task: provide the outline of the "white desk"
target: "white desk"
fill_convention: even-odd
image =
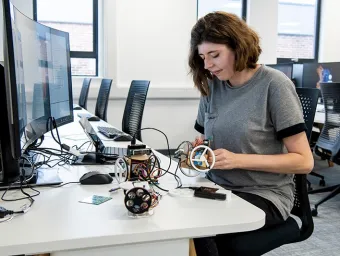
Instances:
[[[70,184],[60,188],[39,188],[41,194],[35,198],[35,202],[31,210],[25,214],[5,223],[0,223],[0,255],[32,254],[37,253],[51,252],[55,256],[101,255],[106,256],[110,255],[121,256],[138,255],[187,256],[189,249],[189,238],[211,236],[218,234],[255,230],[263,226],[265,221],[265,215],[263,211],[233,194],[231,202],[210,200],[198,198],[182,198],[165,195],[156,208],[153,216],[139,219],[133,219],[127,216],[127,211],[123,202],[124,195],[122,191],[111,194],[113,199],[98,206],[79,203],[84,197],[94,195],[110,195],[108,191],[113,185],[105,185],[87,186],[75,184]],[[90,170],[99,170],[109,172],[112,166],[68,166],[55,168],[50,171],[57,171],[63,181],[78,181],[81,175]],[[58,129],[63,138],[67,134],[74,134],[65,138],[73,139],[80,138],[82,131],[79,124],[76,122]],[[176,182],[170,174],[161,179],[160,185],[165,188],[175,188]],[[183,184],[191,184],[214,185],[203,178],[188,178],[182,180]],[[12,202],[6,202],[0,201],[1,206],[11,209],[18,209],[26,201]],[[9,191],[6,197],[22,197],[21,193],[17,191]],[[167,157],[160,155],[163,169],[168,166],[169,161]],[[56,146],[50,137],[46,137],[47,144]],[[62,142],[71,145],[76,144],[62,138]],[[127,142],[111,142],[110,144],[118,143],[125,146]],[[177,165],[173,164],[171,170],[175,169]],[[78,140],[78,145],[85,141]],[[87,140],[84,133],[83,138]]]

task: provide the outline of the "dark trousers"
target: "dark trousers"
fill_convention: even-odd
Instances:
[[[238,255],[242,255],[242,247],[247,246],[247,242],[249,238],[249,233],[253,233],[254,235],[253,239],[256,239],[256,230],[253,231],[218,235],[214,237],[196,238],[194,240],[195,247],[197,256],[221,256]],[[235,194],[245,200],[251,203],[264,211],[266,215],[265,226],[261,228],[261,229],[270,227],[282,223],[284,221],[280,213],[274,204],[268,200],[256,195],[248,193],[238,192],[232,192]],[[248,236],[244,237],[245,233]]]

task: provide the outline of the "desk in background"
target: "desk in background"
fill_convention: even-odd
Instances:
[[[318,104],[317,107],[314,119],[314,123],[320,124],[324,124],[325,120],[325,114],[324,105],[322,104]]]
[[[111,255],[120,256],[138,255],[187,256],[189,252],[189,239],[195,237],[213,236],[217,234],[249,231],[257,229],[263,226],[265,222],[265,212],[233,194],[231,202],[195,198],[173,197],[165,194],[151,217],[134,219],[127,216],[127,210],[124,205],[124,193],[120,190],[111,195],[108,191],[115,184],[103,185],[87,185],[70,184],[59,188],[37,188],[42,193],[35,198],[35,202],[30,211],[13,219],[12,221],[0,224],[0,255],[34,254],[51,252],[52,256],[88,256],[92,255],[107,256]],[[64,182],[77,181],[86,172],[93,170],[99,170],[103,172],[112,172],[113,166],[99,166],[72,166],[56,167],[49,170],[52,175],[57,173]],[[61,141],[71,146],[75,144],[80,145],[88,139],[82,131],[75,114],[75,122],[60,128]],[[93,194],[108,196],[112,196],[112,200],[100,205],[89,205],[78,202],[82,199]],[[213,184],[203,177],[193,178],[182,177],[182,184],[213,186]],[[175,188],[177,184],[172,175],[166,175],[160,179],[160,185],[167,189]],[[18,209],[27,202],[22,201],[14,202],[8,202],[0,201],[0,205],[9,209]],[[115,142],[102,137],[109,146],[126,147],[128,142]],[[166,169],[171,159],[157,152],[160,158],[162,167]],[[47,135],[43,146],[58,147],[51,137]],[[6,197],[11,198],[22,197],[21,192],[15,190],[7,192]],[[101,121],[92,123],[94,127],[101,125],[109,125]],[[172,163],[170,171],[175,172],[177,163]]]

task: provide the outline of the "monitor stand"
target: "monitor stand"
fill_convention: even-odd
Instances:
[[[28,185],[26,184],[22,184],[23,189],[29,187],[27,186],[36,187],[49,186],[62,184],[63,182],[60,178],[58,174],[58,170],[48,169],[37,169],[32,178],[29,180]],[[6,190],[10,184],[0,183],[0,191],[2,190]],[[10,189],[16,189],[21,188],[20,183],[15,183],[10,186]]]
[[[117,157],[100,156],[95,152],[91,153],[88,153],[82,156],[78,157],[78,159],[72,164],[75,165],[114,165],[117,158]]]

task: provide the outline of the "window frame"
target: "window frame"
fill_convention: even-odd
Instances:
[[[242,4],[241,16],[244,21],[248,20],[247,19],[247,0],[241,0]],[[197,0],[196,3],[196,20],[198,20],[198,12],[199,0]]]
[[[316,0],[316,19],[315,26],[314,49],[314,57],[313,59],[309,59],[299,58],[298,61],[295,61],[294,58],[277,58],[277,62],[278,64],[287,63],[294,63],[298,64],[309,63],[317,63],[319,58],[319,45],[320,29],[321,9],[322,7],[321,0]]]
[[[95,59],[95,60],[96,65],[95,76],[98,76],[98,0],[92,0],[93,6],[93,44],[92,51],[70,51],[70,58],[78,58]],[[36,22],[37,20],[37,0],[33,0],[33,18]],[[93,75],[71,75],[74,76],[79,76],[84,77],[91,76]]]

